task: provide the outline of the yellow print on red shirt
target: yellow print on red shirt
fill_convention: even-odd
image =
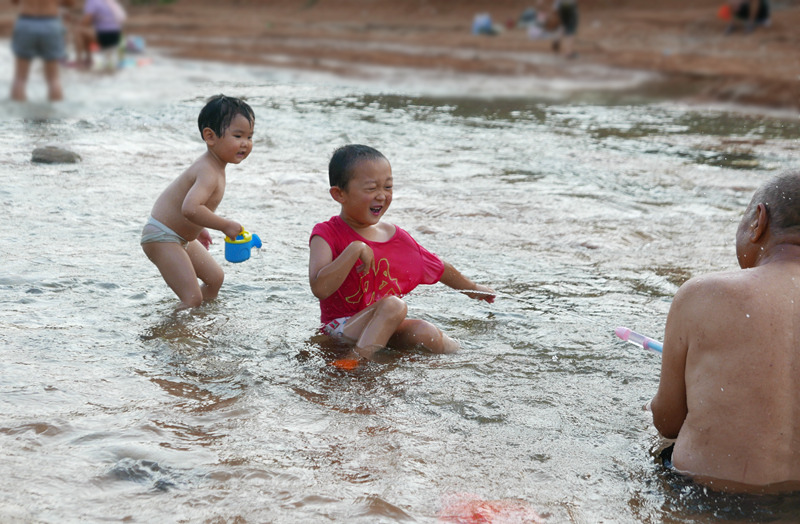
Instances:
[[[359,287],[355,294],[345,298],[347,302],[353,304],[363,303],[368,306],[381,298],[391,295],[402,296],[402,291],[397,280],[391,276],[388,259],[384,258],[378,261],[370,270],[362,274],[360,278]]]

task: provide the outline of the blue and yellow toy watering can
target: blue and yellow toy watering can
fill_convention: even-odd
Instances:
[[[235,263],[242,262],[250,258],[251,248],[262,248],[262,243],[258,235],[250,233],[244,230],[234,239],[225,236],[225,259],[230,262]]]

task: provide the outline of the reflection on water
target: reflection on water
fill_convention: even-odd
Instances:
[[[735,267],[733,236],[742,209],[761,180],[795,164],[800,128],[796,121],[651,104],[640,99],[538,99],[529,93],[503,97],[450,95],[236,67],[155,60],[151,66],[89,81],[68,72],[70,102],[60,106],[5,106],[0,158],[7,167],[0,190],[4,261],[0,273],[0,414],[0,444],[4,451],[0,490],[0,520],[48,522],[114,520],[224,522],[433,522],[470,506],[542,516],[553,522],[687,522],[699,520],[766,521],[792,518],[800,507],[796,498],[748,499],[715,495],[673,478],[662,470],[652,452],[662,444],[642,407],[656,390],[658,357],[615,340],[612,329],[621,324],[659,338],[672,295],[692,275]],[[338,212],[327,192],[325,168],[332,149],[346,142],[366,142],[385,152],[394,167],[396,195],[387,219],[405,227],[425,246],[501,294],[494,305],[480,304],[437,284],[409,296],[410,314],[433,321],[461,341],[464,349],[455,355],[386,351],[381,362],[348,373],[329,365],[343,350],[317,337],[318,307],[306,284],[308,235],[312,226]],[[203,99],[216,92],[245,96],[256,111],[255,150],[244,164],[229,167],[227,192],[219,210],[262,238],[265,247],[244,264],[225,264],[226,280],[219,300],[192,311],[174,311],[176,299],[138,247],[139,232],[156,195],[203,150],[194,124]],[[40,165],[29,162],[34,146],[58,144],[82,155],[79,165]],[[222,261],[222,235],[216,235],[211,254]]]

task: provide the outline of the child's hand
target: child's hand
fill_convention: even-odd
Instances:
[[[484,285],[476,284],[474,291],[480,292],[478,293],[471,293],[466,290],[462,291],[471,298],[479,300],[484,300],[489,303],[493,303],[496,297],[495,292],[490,288]]]
[[[244,228],[238,223],[229,219],[228,223],[222,231],[227,237],[233,240],[244,231]]]
[[[204,227],[198,235],[197,239],[208,251],[212,242],[212,238],[210,232]]]
[[[363,243],[359,258],[362,264],[357,267],[357,271],[360,273],[366,273],[372,266],[374,262],[374,255],[373,250],[365,243]]]

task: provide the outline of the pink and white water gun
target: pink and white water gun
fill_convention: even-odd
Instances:
[[[662,343],[631,330],[631,329],[624,327],[617,327],[615,330],[615,334],[621,339],[654,352],[658,354],[662,354]]]

